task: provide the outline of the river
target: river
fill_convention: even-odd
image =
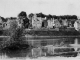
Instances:
[[[52,45],[57,46],[55,45],[61,46],[59,45],[63,46],[61,45],[67,45],[74,44],[71,46],[75,47],[74,46],[76,42],[78,46],[80,43],[80,38],[78,37],[65,37],[61,38],[63,37],[57,37],[59,38],[56,37],[52,39],[41,39],[43,38],[39,39],[26,39],[26,41],[34,47],[37,48],[35,47],[47,46],[48,45]],[[28,49],[24,49],[22,50],[17,50],[13,51],[9,50],[11,51],[7,50],[4,50],[0,51],[0,55],[3,56],[7,56],[9,58],[20,58],[31,57],[29,56],[33,53],[30,52],[33,50]],[[0,43],[2,43],[2,39],[3,39],[5,38],[0,38]],[[76,49],[79,50],[79,48]]]

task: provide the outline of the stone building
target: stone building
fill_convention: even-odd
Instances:
[[[60,21],[59,23],[58,19],[55,19],[54,22],[55,25],[53,26],[56,28],[60,28],[61,26]]]
[[[52,19],[49,19],[47,20],[48,24],[47,28],[54,28],[52,27],[56,24],[54,24],[54,19],[50,18]]]
[[[41,17],[37,17],[37,15],[35,13],[34,16],[32,18],[32,27],[35,28],[41,28],[42,24],[42,20]]]
[[[63,20],[62,21],[62,26],[64,26],[68,27],[68,23],[67,19]]]
[[[52,18],[47,21],[48,22],[48,26],[46,27],[51,28],[57,28],[61,27],[61,25],[59,21],[57,20],[59,19],[57,19]]]

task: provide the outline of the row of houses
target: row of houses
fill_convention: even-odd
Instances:
[[[80,29],[79,25],[80,27],[80,22],[79,24],[80,20],[76,18],[74,17],[76,16],[72,16],[72,18],[70,17],[71,18],[66,17],[68,18],[61,18],[57,17],[59,18],[55,18],[53,17],[48,15],[43,17],[44,16],[40,16],[36,14],[34,14],[30,17],[29,18],[31,27],[36,29],[40,28],[38,29],[43,28],[50,28],[48,29],[60,28],[64,27],[69,28],[76,28],[74,29],[79,30]],[[63,17],[64,17],[64,16],[63,15]]]
[[[18,27],[22,27],[23,25],[25,25],[25,27],[28,26],[27,28],[33,28],[33,29],[41,29],[41,28],[55,29],[55,28],[63,28],[63,27],[66,27],[66,28],[75,28],[76,30],[80,30],[80,19],[77,19],[77,16],[74,16],[74,15],[73,16],[52,16],[52,15],[45,15],[41,13],[37,13],[37,14],[30,14],[28,16],[26,16],[26,13],[25,14],[22,13],[22,14],[20,13],[20,16],[17,17],[3,18],[3,17],[0,17],[0,29],[9,29],[13,22],[15,22],[17,24]],[[27,24],[28,22],[29,24]],[[24,21],[24,20],[26,20]],[[25,15],[25,16],[24,15]],[[27,17],[27,18],[26,18]],[[29,20],[29,21],[28,20]],[[26,21],[26,22],[25,22]]]

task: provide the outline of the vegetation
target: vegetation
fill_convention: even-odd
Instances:
[[[17,23],[14,22],[16,21],[12,22],[8,31],[7,30],[7,34],[8,32],[10,37],[5,39],[4,38],[0,46],[2,50],[3,49],[8,49],[12,50],[23,49],[23,46],[25,48],[29,48],[29,46],[27,42],[28,41],[24,41],[25,37],[24,40],[22,36],[23,34],[23,28],[18,28]]]

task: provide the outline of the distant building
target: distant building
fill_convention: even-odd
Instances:
[[[37,17],[37,15],[35,13],[34,16],[32,18],[32,27],[35,28],[41,28],[42,24],[42,20],[41,17]]]
[[[55,26],[54,19],[50,18],[52,19],[49,19],[47,20],[48,24],[47,28],[53,28],[54,24]]]
[[[79,31],[80,29],[80,19],[78,20],[76,20],[74,24],[75,30]]]
[[[62,20],[62,26],[66,26],[67,27],[68,26],[68,22],[66,18],[65,20]]]
[[[58,19],[55,19],[54,22],[55,25],[53,26],[56,28],[60,28],[61,26],[60,21],[59,23]]]
[[[52,18],[48,20],[47,19],[48,25],[47,27],[50,28],[57,28],[61,27],[61,25],[59,21],[57,20],[59,19],[54,19]]]

